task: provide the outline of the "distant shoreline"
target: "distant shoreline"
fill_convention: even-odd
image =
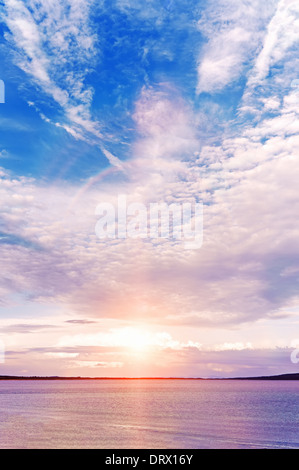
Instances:
[[[84,381],[95,380],[131,380],[129,381],[138,380],[204,380],[264,380],[262,381],[271,380],[299,380],[299,373],[294,373],[290,374],[285,374],[270,376],[244,377],[220,378],[180,377],[79,377],[71,377],[49,376],[14,376],[0,375],[0,381],[18,380],[22,381],[69,381],[80,380]]]

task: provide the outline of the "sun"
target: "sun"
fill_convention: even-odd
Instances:
[[[116,334],[116,340],[119,346],[122,346],[131,350],[138,352],[146,352],[150,343],[151,334],[143,329],[131,327],[127,327],[117,331]]]

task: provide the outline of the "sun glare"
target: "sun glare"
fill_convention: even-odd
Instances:
[[[151,334],[141,329],[133,328],[125,328],[114,333],[116,335],[115,339],[118,343],[120,345],[135,351],[141,352],[145,352],[150,344]]]

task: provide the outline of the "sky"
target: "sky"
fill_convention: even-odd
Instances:
[[[291,359],[299,345],[299,192],[299,134],[299,3],[291,0],[208,0],[107,0],[2,0],[0,7],[0,78],[5,85],[5,101],[0,106],[0,375],[46,375],[98,377],[234,377],[299,372],[299,363]],[[187,249],[184,240],[150,236],[98,237],[99,204],[116,208],[119,196],[125,196],[137,211],[129,216],[138,216],[138,207],[150,208],[152,204],[202,204],[202,245]]]

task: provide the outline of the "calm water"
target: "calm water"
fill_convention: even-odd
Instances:
[[[107,381],[30,381],[26,382],[14,381],[0,381],[0,448],[93,448],[116,449],[151,449],[288,448],[299,448],[299,382],[229,381],[204,381],[148,380],[140,381],[111,380]]]

